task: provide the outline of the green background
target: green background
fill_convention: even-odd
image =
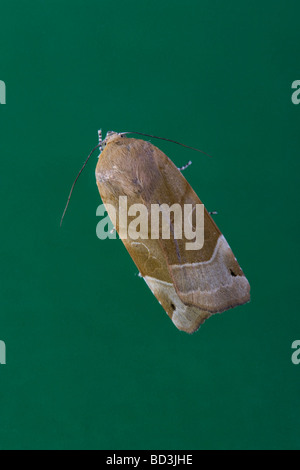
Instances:
[[[0,105],[0,195],[1,205],[0,338],[7,346],[7,365],[0,366],[0,449],[274,449],[299,448],[299,368],[291,363],[292,341],[300,339],[299,302],[299,138],[300,106],[291,104],[292,82],[300,78],[299,1],[279,1],[145,0],[141,1],[63,0],[0,0],[0,79],[7,83],[7,105]],[[210,319],[192,337],[177,330],[147,288],[120,240],[99,241],[96,237],[96,208],[101,201],[95,183],[96,153],[79,182],[61,230],[58,223],[73,179],[91,148],[97,143],[97,129],[120,131],[135,130],[175,139],[213,154],[212,159],[167,142],[154,141],[179,167],[192,158],[193,164],[184,174],[209,210],[218,210],[215,220],[233,249],[253,288],[251,303]]]

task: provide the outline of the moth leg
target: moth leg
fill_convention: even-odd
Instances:
[[[100,146],[99,147],[100,152],[98,158],[100,157],[101,153],[103,150],[103,144],[102,146],[103,142],[102,135],[102,130],[100,130],[102,129],[98,130],[98,138]]]
[[[183,166],[178,168],[179,171],[183,171],[189,167],[192,163],[192,161],[190,161],[185,165]]]

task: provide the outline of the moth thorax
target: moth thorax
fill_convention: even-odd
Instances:
[[[104,140],[103,143],[105,145],[119,138],[121,134],[114,131],[108,131]]]

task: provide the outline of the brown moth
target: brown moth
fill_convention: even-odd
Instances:
[[[245,303],[250,300],[250,286],[244,274],[224,237],[205,208],[204,213],[204,244],[201,250],[186,250],[186,238],[175,240],[173,236],[169,239],[150,239],[133,239],[128,235],[126,239],[120,237],[143,278],[177,328],[188,333],[194,333],[204,321],[212,315]],[[101,145],[102,149],[96,169],[96,179],[101,198],[111,219],[111,205],[118,212],[120,195],[128,198],[128,206],[137,203],[143,204],[150,209],[151,204],[191,204],[195,206],[202,203],[180,171],[164,153],[148,141],[126,137],[125,133],[109,132]],[[120,228],[118,219],[115,228],[120,235]]]

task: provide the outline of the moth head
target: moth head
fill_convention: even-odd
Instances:
[[[114,131],[108,131],[104,140],[102,142],[101,140],[102,148],[103,148],[109,143],[110,143],[115,140],[121,137],[123,137],[123,133],[119,133]]]

